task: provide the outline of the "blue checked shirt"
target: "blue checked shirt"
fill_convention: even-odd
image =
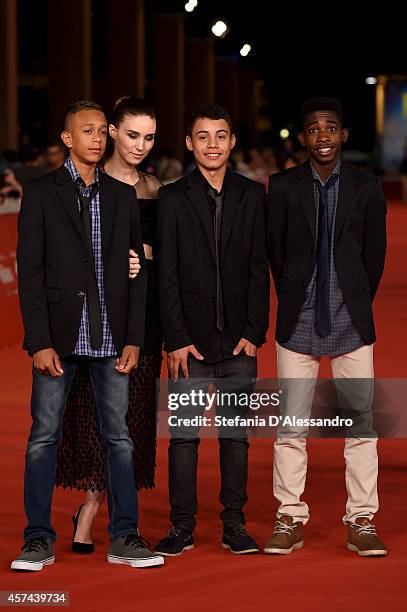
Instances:
[[[95,349],[91,347],[88,307],[86,296],[84,300],[78,338],[73,354],[90,357],[111,357],[117,355],[117,351],[114,345],[108,321],[104,292],[103,264],[100,219],[100,195],[98,189],[90,203],[90,213],[92,225],[92,238],[95,270],[99,293],[99,297],[103,330],[103,343],[101,349]],[[91,192],[92,185],[87,187],[81,178],[70,157],[65,161],[65,166],[69,172],[73,181],[79,189],[81,194],[88,198]],[[96,167],[95,182],[98,183],[99,179],[99,171]],[[79,198],[78,199],[78,208],[81,209]]]
[[[296,326],[289,340],[281,345],[285,348],[295,352],[316,356],[328,355],[333,357],[342,354],[350,353],[364,345],[362,338],[353,324],[340,287],[335,266],[333,249],[336,211],[339,192],[340,179],[328,189],[328,220],[331,238],[330,247],[330,270],[329,305],[331,324],[331,333],[325,337],[320,337],[315,330],[316,275],[317,273],[316,264],[306,292],[306,297],[298,318]],[[319,193],[317,181],[325,185],[311,163],[314,187],[314,195],[316,214],[316,237],[318,233],[318,219]],[[341,160],[339,160],[332,173],[340,176]]]

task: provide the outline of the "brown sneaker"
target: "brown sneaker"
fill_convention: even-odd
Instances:
[[[349,527],[349,533],[347,547],[350,550],[356,552],[361,556],[387,556],[387,550],[385,546],[378,537],[376,532],[375,527],[367,517],[359,517]]]
[[[264,552],[268,554],[289,554],[294,550],[304,547],[301,530],[302,526],[302,522],[293,522],[293,518],[287,515],[283,515],[278,519],[276,520],[274,532],[272,538],[266,542]]]

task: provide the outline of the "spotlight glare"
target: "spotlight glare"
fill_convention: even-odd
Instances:
[[[365,79],[365,83],[368,85],[376,85],[377,81],[377,78],[375,77],[370,76]]]
[[[184,6],[186,12],[193,12],[196,7],[198,4],[198,0],[190,0],[185,4],[185,8]]]
[[[220,37],[224,36],[228,29],[226,23],[220,20],[219,19],[212,27],[212,32],[215,36]]]
[[[289,130],[285,128],[280,130],[280,138],[283,140],[287,140],[290,134]]]
[[[251,49],[251,48],[250,44],[244,44],[240,51],[240,55],[243,57],[245,57],[250,53]]]

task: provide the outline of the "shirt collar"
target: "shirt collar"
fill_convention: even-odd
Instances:
[[[85,188],[85,184],[79,173],[76,168],[70,156],[69,155],[65,161],[64,165],[69,172],[74,183],[78,183]],[[99,169],[96,165],[95,174],[95,182],[87,187],[92,187],[93,184],[97,184],[99,183]]]
[[[311,161],[311,168],[314,182],[315,181],[319,181],[324,186],[332,175],[336,174],[340,177],[341,166],[341,162],[342,162],[341,158],[339,158],[332,172],[325,182],[323,182],[317,171]]]
[[[196,170],[197,174],[200,178],[206,194],[207,194],[209,190],[211,190],[217,194],[223,196],[225,192],[225,187],[226,187],[229,175],[229,170],[227,167],[226,171],[221,191],[218,193],[216,189],[211,186],[210,184],[201,172],[197,166]]]

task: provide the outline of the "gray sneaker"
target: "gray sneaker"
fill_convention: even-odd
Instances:
[[[41,571],[44,566],[53,564],[55,560],[55,557],[53,553],[53,541],[44,537],[39,537],[28,540],[21,549],[24,552],[20,556],[11,563],[11,569],[15,570],[36,571]]]
[[[148,567],[159,566],[164,564],[164,558],[160,555],[154,553],[148,548],[148,544],[142,537],[137,534],[132,534],[111,541],[107,558],[109,563],[124,564],[139,568]]]

